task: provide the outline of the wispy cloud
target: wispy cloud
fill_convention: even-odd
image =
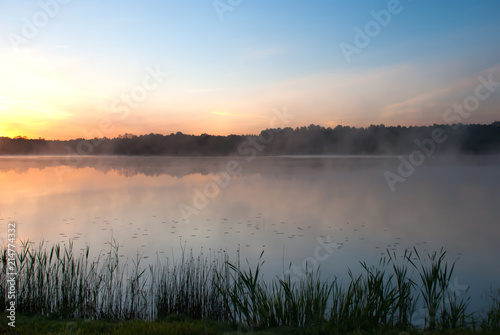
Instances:
[[[260,87],[253,96],[254,101],[264,102],[268,105],[285,104],[294,108],[299,115],[295,121],[301,124],[314,123],[325,124],[329,122],[360,126],[366,126],[372,124],[429,124],[443,122],[442,115],[451,104],[462,101],[465,95],[471,94],[477,84],[477,78],[480,74],[491,73],[495,68],[486,69],[480,73],[474,72],[465,77],[456,72],[457,64],[442,64],[402,64],[377,68],[369,71],[327,71],[276,83]],[[498,110],[491,106],[499,99],[492,97],[482,104],[482,110],[470,121],[479,122],[479,116],[482,122],[491,122]],[[494,78],[500,78],[498,73]]]
[[[500,74],[500,64],[479,73],[475,73],[453,83],[448,83],[440,88],[423,92],[415,96],[399,102],[391,104],[384,108],[383,116],[391,118],[398,117],[411,117],[423,120],[425,115],[438,117],[444,113],[447,109],[451,107],[453,103],[460,103],[464,97],[473,93],[478,84],[478,78],[481,74],[486,77],[491,73],[496,81]]]

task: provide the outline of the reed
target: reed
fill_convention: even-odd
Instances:
[[[414,299],[414,292],[416,285],[409,272],[408,266],[416,267],[412,260],[412,252],[406,249],[402,257],[402,262],[399,262],[396,253],[387,252],[393,269],[394,277],[396,281],[396,291],[397,293],[395,301],[395,312],[396,320],[395,325],[402,327],[408,327],[411,323],[411,316],[415,311],[418,297]]]
[[[261,253],[258,263],[254,270],[242,271],[237,265],[229,264],[232,271],[231,280],[233,284],[229,290],[225,291],[223,286],[219,286],[219,292],[223,295],[229,293],[229,309],[235,312],[232,321],[243,322],[253,328],[263,328],[285,326],[292,326],[296,327],[321,325],[326,322],[329,298],[331,294],[334,284],[320,281],[320,272],[308,273],[300,282],[295,282],[290,275],[286,275],[281,279],[276,279],[269,284],[260,279],[260,270],[263,263],[262,259],[263,253]]]
[[[408,303],[403,299],[408,299],[406,290],[402,294],[398,287],[404,286],[402,282],[395,283],[395,273],[388,273],[388,267],[392,259],[383,257],[380,261],[378,265],[370,267],[365,262],[360,263],[365,272],[358,276],[354,276],[351,271],[348,272],[350,280],[346,290],[343,290],[341,285],[337,285],[334,291],[330,322],[330,326],[344,332],[354,331],[358,329],[373,330],[377,328],[392,327],[398,324],[398,316],[402,319],[402,313],[403,303]],[[402,281],[406,278],[401,273],[398,280]]]
[[[481,328],[493,331],[497,331],[500,327],[500,288],[495,292],[492,288],[488,296],[490,303],[489,309],[486,311],[485,315],[481,320]]]
[[[172,261],[168,258],[166,264],[162,264],[159,259],[156,266],[150,266],[150,273],[153,280],[149,294],[155,303],[155,309],[148,314],[157,317],[163,317],[174,314],[183,314],[195,319],[210,318],[216,320],[226,320],[230,318],[227,306],[227,294],[220,294],[220,285],[226,288],[219,280],[220,274],[227,272],[228,255],[223,251],[213,252],[206,256],[202,252],[199,257],[194,256],[192,250],[187,254],[184,248],[179,261]]]
[[[500,325],[500,300],[497,295],[491,295],[491,307],[482,318],[468,313],[469,298],[466,293],[460,300],[456,292],[450,291],[450,283],[455,265],[446,263],[446,252],[442,251],[421,256],[416,249],[405,251],[402,256],[387,252],[377,265],[371,266],[362,262],[362,273],[356,276],[349,270],[349,280],[343,284],[333,274],[330,280],[322,280],[320,270],[308,271],[301,279],[292,278],[289,274],[266,281],[262,280],[263,252],[254,268],[247,261],[247,268],[241,269],[239,249],[234,260],[223,250],[203,252],[197,255],[183,246],[179,257],[157,258],[156,262],[145,267],[139,254],[135,259],[120,261],[120,244],[112,239],[107,251],[102,251],[93,259],[88,248],[76,253],[70,240],[66,245],[56,244],[50,247],[43,241],[36,245],[24,241],[15,258],[16,273],[17,311],[25,315],[39,315],[50,318],[108,320],[156,320],[175,315],[183,315],[191,319],[207,319],[243,325],[249,329],[277,327],[318,327],[326,332],[374,331],[382,329],[413,329],[412,316],[420,299],[426,311],[425,328],[447,330],[475,327],[477,323],[482,329],[497,329]],[[6,296],[7,249],[3,248],[0,252],[0,295]]]

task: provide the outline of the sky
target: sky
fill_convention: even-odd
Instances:
[[[175,133],[224,135],[231,134],[258,134],[261,130],[275,126],[294,127],[315,124],[327,127],[342,125],[364,127],[374,124],[397,125],[430,125],[456,122],[469,123],[490,123],[500,118],[500,63],[500,1],[360,0],[355,1],[317,0],[119,0],[0,0],[0,136],[55,139],[115,137],[121,134]]]

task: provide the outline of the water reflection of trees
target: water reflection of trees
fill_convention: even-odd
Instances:
[[[90,156],[80,157],[77,162],[67,161],[68,156],[32,156],[30,157],[0,157],[0,172],[13,172],[17,174],[27,174],[32,169],[42,170],[51,169],[67,172],[67,169],[92,169],[104,174],[115,173],[125,177],[132,177],[140,175],[151,177],[156,177],[164,175],[179,178],[189,175],[214,175],[228,171],[227,166],[229,162],[234,161],[237,165],[238,175],[260,175],[266,178],[279,179],[298,178],[302,179],[315,178],[316,172],[325,177],[325,173],[344,174],[347,179],[349,173],[365,170],[372,170],[392,168],[399,162],[396,156],[285,156],[257,157],[251,160],[243,156],[219,157],[195,157],[115,156]],[[500,156],[460,156],[452,158],[462,165],[478,165],[491,164],[500,165]],[[432,165],[449,164],[449,156],[436,156],[425,164]]]

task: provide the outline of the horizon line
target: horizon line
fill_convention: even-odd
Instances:
[[[237,136],[259,136],[260,133],[267,130],[283,129],[290,129],[294,130],[303,128],[318,127],[325,129],[334,129],[338,127],[347,127],[357,129],[367,129],[373,127],[399,128],[436,127],[442,126],[449,127],[456,125],[466,126],[475,125],[483,125],[481,126],[493,125],[500,122],[499,120],[488,123],[465,123],[461,122],[457,123],[446,123],[440,124],[434,123],[431,125],[398,125],[372,124],[368,126],[352,126],[339,124],[334,127],[330,126],[324,126],[317,124],[310,124],[306,126],[266,128],[261,130],[258,134],[246,133],[248,134],[236,134],[220,135],[204,133],[196,134],[190,134],[179,131],[168,134],[156,133],[152,132],[138,135],[125,132],[124,134],[120,134],[113,137],[106,137],[108,136],[90,138],[84,137],[79,137],[67,139],[48,139],[40,137],[36,138],[29,138],[22,135],[18,135],[14,137],[4,136],[0,136],[0,138],[5,138],[13,140],[15,139],[34,140],[57,141],[90,140],[97,139],[116,139],[123,138],[128,135],[132,137],[138,137],[152,135],[170,136],[180,134],[180,135],[201,137],[202,136],[224,137]]]

